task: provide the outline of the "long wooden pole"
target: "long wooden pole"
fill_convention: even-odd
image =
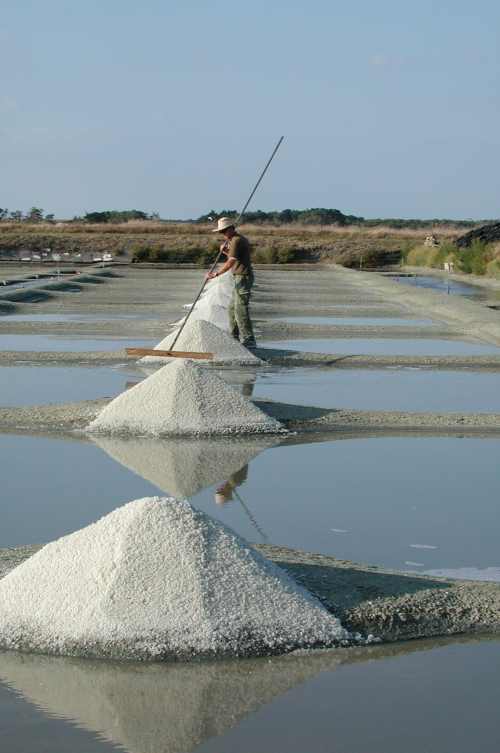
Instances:
[[[248,199],[239,214],[234,224],[237,226],[240,222],[259,186],[273,159],[282,143],[284,136],[281,136],[259,177]],[[173,351],[178,340],[189,318],[204,290],[208,280],[208,276],[206,275],[202,285],[194,301],[177,333],[169,350]],[[212,273],[219,261],[222,251],[220,249],[215,260],[211,266],[208,274]]]

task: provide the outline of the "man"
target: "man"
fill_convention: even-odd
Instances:
[[[242,485],[247,481],[248,475],[248,463],[234,473],[224,482],[217,487],[214,497],[217,504],[221,505],[233,500],[233,491],[238,487]]]
[[[221,248],[228,258],[218,272],[208,273],[207,278],[212,279],[226,273],[231,272],[234,277],[234,290],[228,310],[231,335],[242,343],[245,347],[252,350],[256,348],[256,343],[249,311],[249,305],[254,278],[250,255],[250,244],[245,237],[237,233],[232,219],[223,217],[218,220],[217,228],[211,232],[221,233],[226,240]]]

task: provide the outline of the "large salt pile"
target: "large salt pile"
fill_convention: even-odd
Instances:
[[[175,345],[175,350],[186,352],[204,352],[212,353],[214,357],[211,363],[218,362],[251,365],[257,365],[263,363],[259,359],[228,334],[208,321],[196,319],[190,319],[186,324]],[[155,346],[155,350],[170,350],[177,335],[177,331],[172,331],[162,341]],[[141,359],[139,363],[166,363],[171,359],[158,356],[147,356]]]
[[[192,497],[201,490],[212,485],[226,480],[239,471],[264,450],[277,445],[281,440],[279,436],[259,436],[242,439],[206,438],[181,438],[169,439],[105,436],[96,436],[94,440],[101,448],[115,460],[153,484],[162,491],[177,498]]]
[[[155,660],[201,656],[238,656],[261,655],[337,643],[349,637],[340,624],[314,597],[225,526],[193,508],[188,502],[156,497],[132,501],[89,526],[46,546],[0,581],[0,648],[56,654]]]
[[[195,307],[188,320],[193,321],[200,320],[207,321],[224,331],[229,332],[229,318],[227,308],[202,301]],[[174,323],[177,328],[184,323],[186,317],[184,317]]]
[[[266,433],[281,433],[285,431],[279,422],[263,413],[259,408],[212,372],[184,359],[180,359],[168,364],[110,402],[86,429],[91,432],[160,436],[169,434],[180,435],[212,435]]]
[[[204,293],[195,305],[188,304],[183,307],[192,310],[192,315],[207,320],[225,330],[229,331],[229,326],[228,309],[234,288],[234,278],[232,274],[224,274],[207,282]],[[177,324],[183,323],[184,319],[181,319]]]

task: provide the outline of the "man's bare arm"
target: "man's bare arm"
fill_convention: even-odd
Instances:
[[[207,273],[207,278],[212,279],[221,275],[229,271],[233,267],[237,260],[233,257],[229,257],[218,272]]]

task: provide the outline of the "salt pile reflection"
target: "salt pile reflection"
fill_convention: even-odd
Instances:
[[[130,753],[187,753],[209,738],[221,735],[257,709],[311,678],[324,669],[333,669],[342,661],[333,651],[320,656],[284,657],[269,661],[247,660],[232,662],[177,664],[166,666],[85,661],[9,653],[0,654],[0,678],[28,701],[49,714],[75,721],[86,730],[99,733],[111,742],[121,745]]]
[[[182,438],[168,439],[126,438],[96,436],[93,441],[117,462],[153,484],[166,493],[178,498],[190,498],[203,489],[221,481],[225,481],[241,471],[258,455],[265,450],[280,444],[282,440],[275,436],[258,437],[244,440],[230,439],[225,440],[195,439]]]

